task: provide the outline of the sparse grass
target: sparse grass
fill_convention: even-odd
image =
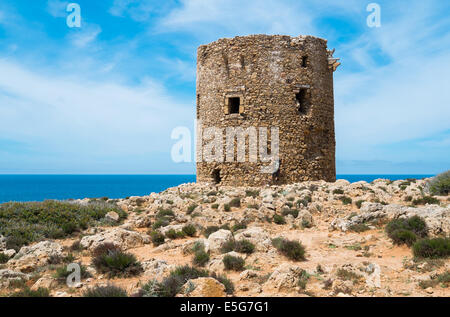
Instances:
[[[106,274],[110,277],[118,277],[116,276],[125,277],[134,276],[138,275],[143,272],[142,266],[141,265],[133,254],[123,252],[117,247],[111,244],[102,244],[97,247],[93,252],[93,256],[92,263],[99,272]]]
[[[352,204],[352,199],[350,197],[346,196],[342,196],[338,199],[345,205],[347,205]]]
[[[101,201],[89,203],[85,205],[72,202],[64,202],[49,200],[42,202],[35,202],[21,203],[15,202],[0,204],[0,235],[6,236],[7,249],[15,249],[17,252],[22,246],[27,245],[32,242],[40,241],[44,239],[58,239],[65,238],[74,233],[102,223],[103,219],[108,212],[113,211],[117,213],[122,221],[128,215],[118,206]]]
[[[208,226],[208,227],[204,229],[203,234],[207,239],[212,233],[213,233],[221,229],[217,226]]]
[[[280,252],[284,255],[290,259],[297,261],[300,261],[305,260],[305,249],[303,245],[299,242],[297,241],[291,241],[286,239],[280,238],[276,238],[272,240],[272,242],[273,246]]]
[[[418,241],[414,243],[412,247],[414,256],[420,258],[448,258],[450,255],[450,238],[435,238],[431,239],[423,239]]]
[[[119,287],[111,285],[106,285],[108,286],[96,286],[87,290],[83,293],[83,297],[107,297],[111,298],[116,297],[127,297],[127,294],[125,290]]]
[[[203,249],[195,252],[193,260],[193,263],[194,265],[203,267],[204,266],[209,262],[210,258],[209,254]]]
[[[242,258],[229,255],[225,255],[223,259],[223,262],[226,270],[241,271],[244,269],[245,264],[245,260]]]
[[[218,209],[219,208],[219,204],[215,203],[211,205],[211,208],[214,209]]]
[[[8,262],[9,258],[7,255],[1,252],[0,253],[0,264],[3,264]]]
[[[259,196],[260,192],[259,190],[248,190],[244,191],[246,192],[246,197],[251,197],[255,198]]]
[[[450,271],[446,271],[428,280],[419,282],[419,286],[423,289],[429,288],[430,287],[434,287],[437,285],[441,285],[442,288],[448,288],[450,285]]]
[[[64,266],[57,267],[54,276],[58,281],[60,283],[66,283],[67,278],[71,273],[72,275],[73,271],[67,270],[67,265],[62,265]],[[80,277],[81,279],[85,279],[91,277],[91,275],[87,270],[86,266],[85,266],[80,263],[77,264],[80,266]]]
[[[353,272],[340,268],[338,270],[336,274],[338,278],[345,281],[348,280],[350,280],[356,283],[360,281],[362,278],[361,276]]]
[[[229,204],[224,204],[224,211],[227,212],[231,211],[231,208]]]
[[[185,235],[190,237],[194,237],[197,231],[194,225],[190,224],[183,226],[182,230]]]
[[[305,290],[307,285],[308,280],[310,279],[310,275],[304,270],[302,270],[298,283],[298,287],[299,285],[300,289]]]
[[[340,195],[344,194],[344,191],[341,189],[334,189],[332,193],[336,195]]]
[[[175,216],[174,212],[170,209],[160,209],[156,215],[157,220],[158,219],[162,219],[173,218]]]
[[[170,224],[170,220],[166,218],[161,218],[163,219],[158,219],[154,224],[153,222],[152,228],[155,230],[159,228],[168,226]]]
[[[232,232],[235,232],[242,229],[246,229],[247,228],[247,224],[243,221],[241,222],[239,222],[233,225],[231,229]]]
[[[27,287],[17,292],[11,294],[10,297],[27,297],[25,298],[34,297],[50,297],[50,293],[48,289],[46,288],[39,288],[36,290],[31,290],[31,289]]]
[[[234,293],[235,289],[233,282],[229,279],[228,279],[226,275],[222,274],[219,274],[219,275],[214,272],[212,274],[211,272],[211,277],[215,279],[219,282],[223,284],[225,287],[225,291],[228,295],[232,295]]]
[[[446,196],[449,194],[450,190],[450,170],[436,176],[430,181],[428,182],[427,187],[431,194],[433,195],[437,195]]]
[[[428,232],[428,229],[424,220],[418,216],[414,216],[407,219],[395,219],[389,222],[386,226],[385,230],[388,236],[392,239],[394,244],[406,244],[410,246],[419,238],[426,237]]]

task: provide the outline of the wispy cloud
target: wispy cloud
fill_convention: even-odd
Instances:
[[[67,15],[66,10],[67,6],[69,3],[68,1],[54,0],[48,0],[46,8],[48,13],[54,17],[59,17],[57,18],[66,17]]]

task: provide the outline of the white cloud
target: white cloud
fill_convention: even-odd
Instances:
[[[47,2],[47,6],[46,8],[48,13],[54,17],[66,17],[67,15],[66,10],[67,6],[69,3],[68,1],[54,0],[48,0]]]
[[[83,48],[92,43],[96,40],[98,36],[102,31],[101,27],[97,25],[84,23],[83,27],[79,29],[74,29],[73,32],[69,36],[73,44],[74,45],[79,48]]]

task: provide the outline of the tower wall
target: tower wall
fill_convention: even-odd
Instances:
[[[284,36],[254,35],[229,39],[222,39],[207,45],[198,47],[197,75],[197,119],[202,131],[213,126],[223,130],[223,153],[226,153],[226,127],[256,128],[267,127],[270,141],[270,127],[279,127],[279,167],[275,173],[263,173],[260,168],[270,164],[261,161],[259,153],[257,161],[250,162],[248,145],[250,139],[246,140],[246,162],[227,162],[224,154],[224,161],[205,161],[204,152],[208,143],[203,132],[198,133],[197,146],[197,182],[216,182],[224,185],[249,186],[292,183],[310,180],[319,180],[334,181],[336,176],[335,167],[335,144],[333,82],[333,68],[330,68],[326,40],[309,36],[290,37]]]

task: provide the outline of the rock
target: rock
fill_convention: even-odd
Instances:
[[[55,292],[53,296],[56,297],[70,297],[68,293],[67,292],[59,291],[57,292]]]
[[[36,267],[43,266],[55,261],[59,261],[63,256],[63,249],[61,245],[55,242],[49,241],[42,241],[34,245],[22,247],[16,255],[9,262],[10,267],[18,269],[22,272],[29,272],[33,271]]]
[[[184,226],[185,225],[179,224],[175,225],[170,225],[163,227],[162,227],[158,229],[161,233],[165,235],[169,230],[175,230],[177,232],[181,231]]]
[[[250,227],[241,232],[237,234],[236,233],[235,240],[237,241],[245,239],[248,240],[254,244],[255,246],[256,251],[263,252],[264,252],[268,251],[271,247],[272,243],[271,242],[270,235],[263,228],[257,227]]]
[[[99,245],[106,242],[115,244],[125,250],[132,248],[139,247],[150,242],[150,237],[147,235],[141,234],[137,232],[128,230],[121,228],[112,228],[94,235],[88,236],[83,237],[80,242],[82,247],[91,250],[95,249]]]
[[[120,218],[119,214],[113,211],[110,211],[112,212],[108,212],[105,216],[105,219],[108,221],[114,222],[114,223],[118,222]]]
[[[303,227],[312,227],[314,222],[313,223],[313,218],[311,214],[308,210],[303,210],[300,210],[298,215],[296,219],[295,218],[295,223],[298,227],[302,228]]]
[[[353,289],[353,283],[350,281],[343,281],[339,279],[337,279],[333,281],[332,288],[333,292],[337,294],[341,293],[346,294],[351,294],[351,293]]]
[[[425,289],[426,293],[431,294],[435,293],[434,292],[433,288],[431,287],[429,287]]]
[[[369,263],[367,267],[366,268],[367,277],[366,278],[366,283],[368,287],[373,288],[380,288],[381,286],[381,270],[379,265],[375,263]]]
[[[207,277],[203,277],[201,278],[193,279],[188,281],[183,287],[181,293],[188,297],[226,297],[225,286],[213,278]]]
[[[258,277],[258,273],[256,271],[252,270],[246,270],[239,274],[240,280],[250,280],[254,279]]]
[[[381,203],[363,202],[361,205],[361,209],[360,207],[361,212],[375,212],[383,209],[384,205],[380,204]]]
[[[12,258],[16,253],[17,252],[13,249],[8,250],[2,251],[3,254],[10,258]]]
[[[52,277],[48,275],[45,275],[37,280],[33,285],[31,288],[31,290],[37,290],[40,288],[45,288],[50,289],[55,287],[58,285],[58,281]]]
[[[207,252],[209,251],[213,253],[220,253],[220,251],[222,247],[225,243],[233,238],[231,231],[222,229],[211,234],[205,242],[205,251]]]
[[[6,238],[4,236],[0,235],[0,251],[3,250],[7,249],[6,248]]]
[[[298,283],[300,277],[303,270],[298,266],[292,265],[288,263],[283,263],[275,269],[275,270],[270,276],[266,283],[264,284],[264,288],[275,289],[279,291],[285,291],[289,292],[294,290]]]
[[[7,269],[3,269],[1,270],[0,271],[0,287],[4,287],[5,288],[10,286],[11,282],[20,281],[26,281],[30,278],[28,274],[24,274],[24,273],[11,270]]]
[[[157,279],[162,277],[164,275],[170,271],[171,266],[169,266],[167,262],[163,260],[155,259],[150,259],[152,260],[145,261],[141,263],[142,267],[143,267],[144,273],[145,276],[149,276]]]

